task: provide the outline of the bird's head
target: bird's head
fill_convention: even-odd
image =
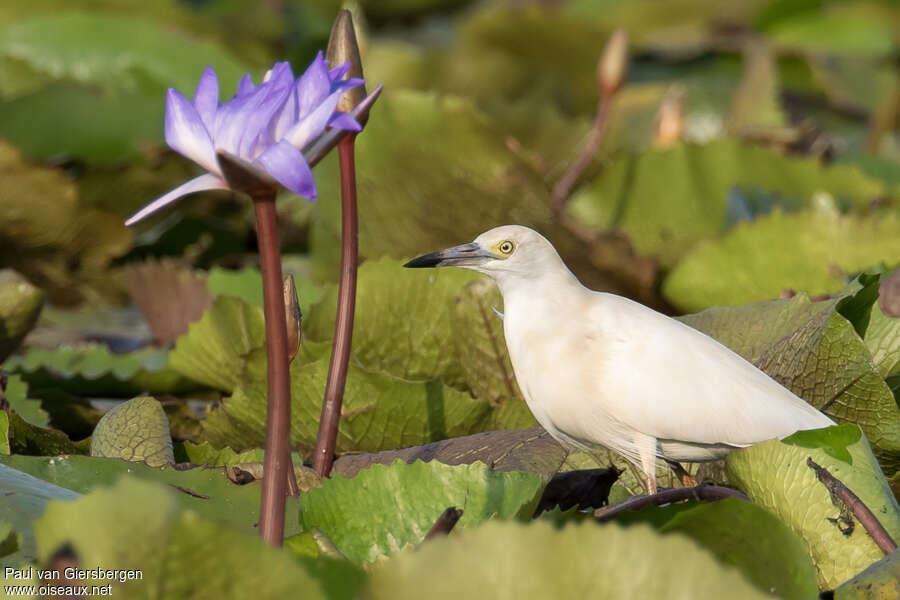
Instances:
[[[507,225],[494,228],[483,233],[471,242],[421,256],[408,262],[403,266],[411,268],[454,266],[475,270],[490,276],[500,283],[509,279],[523,280],[532,279],[542,274],[556,271],[561,268],[568,273],[557,253],[548,240],[534,230],[519,225]]]

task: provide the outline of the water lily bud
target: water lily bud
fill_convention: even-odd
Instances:
[[[326,52],[326,58],[333,68],[349,62],[351,66],[345,77],[363,79],[363,72],[359,47],[354,28],[351,12],[343,8],[338,14],[334,22],[330,35]],[[344,93],[337,106],[338,111],[349,113],[367,96],[365,85],[359,85]],[[365,125],[368,114],[359,117],[360,125]]]
[[[608,97],[616,93],[624,81],[627,68],[628,52],[628,35],[624,29],[616,29],[609,38],[598,65],[597,75],[600,87],[601,96]]]
[[[684,91],[681,87],[676,85],[669,88],[664,96],[657,113],[655,138],[653,145],[658,148],[667,148],[673,145],[681,138],[684,127]]]
[[[285,309],[287,334],[288,340],[288,357],[290,362],[294,359],[299,350],[302,322],[302,314],[299,303],[298,296],[293,276],[289,274],[284,278],[283,289],[283,293]]]

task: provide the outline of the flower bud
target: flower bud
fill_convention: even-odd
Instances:
[[[298,296],[293,276],[289,274],[284,279],[283,288],[288,346],[288,354],[289,362],[292,362],[299,350],[302,326],[302,314],[299,303]]]
[[[675,85],[668,89],[664,96],[657,113],[656,122],[656,130],[653,145],[657,148],[668,148],[675,144],[681,138],[684,127],[684,91],[681,86]]]
[[[338,14],[334,22],[330,35],[326,52],[326,57],[332,68],[350,62],[350,68],[345,78],[364,78],[359,47],[354,28],[351,12],[343,8]],[[338,111],[349,113],[367,96],[365,85],[360,85],[344,93],[337,106]],[[364,126],[368,117],[367,113],[359,118],[360,125]]]
[[[628,54],[628,33],[622,29],[615,29],[609,39],[598,64],[597,73],[601,97],[610,97],[616,93],[624,81],[627,68]]]

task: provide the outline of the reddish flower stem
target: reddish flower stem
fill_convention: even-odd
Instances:
[[[253,195],[261,270],[263,282],[264,310],[266,334],[268,377],[267,425],[259,527],[263,539],[272,546],[282,546],[285,517],[285,498],[291,464],[290,455],[290,380],[287,337],[279,243],[276,219],[275,194],[274,189],[269,193]]]
[[[329,477],[332,468],[351,347],[355,307],[358,258],[358,223],[355,169],[355,135],[351,134],[338,143],[341,183],[342,233],[341,277],[339,285],[338,304],[331,359],[319,427],[313,465],[320,477]]]

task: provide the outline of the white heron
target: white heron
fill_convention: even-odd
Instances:
[[[627,298],[587,289],[568,269],[550,242],[538,233],[526,227],[511,225],[494,228],[478,236],[473,242],[418,257],[404,265],[411,268],[453,266],[475,270],[491,277],[498,285],[504,300],[504,333],[514,373],[525,400],[536,419],[555,439],[567,446],[590,451],[602,446],[618,452],[644,471],[648,493],[656,493],[656,460],[699,462],[720,459],[732,450],[805,430],[831,426],[833,421],[730,349],[705,334]]]

